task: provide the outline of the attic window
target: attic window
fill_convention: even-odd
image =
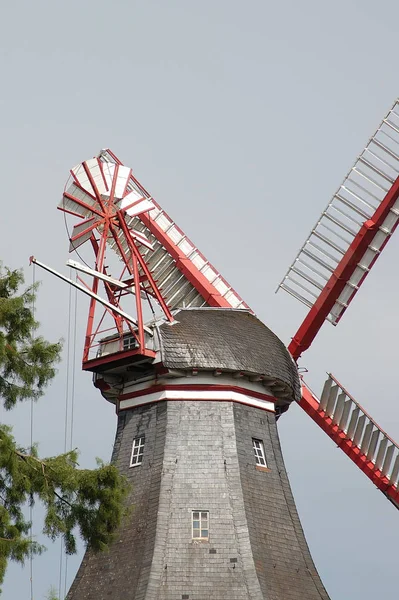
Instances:
[[[255,454],[256,465],[264,467],[267,467],[264,448],[263,441],[258,439],[252,438],[254,454]]]
[[[138,347],[138,344],[136,338],[132,335],[125,335],[123,338],[123,350],[125,351],[134,349]]]
[[[130,467],[138,466],[142,464],[144,448],[145,436],[141,436],[134,439],[133,441],[131,457],[130,463]]]

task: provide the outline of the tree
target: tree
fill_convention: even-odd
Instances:
[[[76,552],[76,530],[78,530],[85,543],[96,551],[106,549],[123,515],[123,501],[127,490],[125,481],[114,466],[99,463],[97,469],[90,470],[78,468],[78,452],[74,450],[54,457],[40,458],[36,445],[28,449],[20,447],[14,438],[10,427],[0,423],[0,584],[2,583],[9,560],[24,562],[27,557],[42,552],[43,547],[29,536],[30,524],[23,512],[27,503],[33,504],[39,500],[45,508],[43,532],[52,540],[60,536],[64,538],[66,552],[70,554]],[[24,281],[21,271],[12,271],[0,266],[0,396],[6,409],[10,410],[20,401],[39,398],[55,374],[55,365],[60,359],[61,343],[51,343],[36,335],[38,324],[35,320],[32,308],[36,292],[36,286],[31,286],[21,291]]]
[[[52,586],[49,590],[47,596],[46,595],[46,600],[59,600],[57,593],[57,592],[54,586]]]

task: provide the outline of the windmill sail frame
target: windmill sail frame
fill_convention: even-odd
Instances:
[[[399,223],[399,102],[397,99],[360,155],[318,220],[278,288],[284,290],[298,299],[310,309],[308,314],[293,339],[289,348],[295,360],[308,348],[325,320],[337,325],[350,303]]]
[[[235,291],[158,204],[133,175],[131,169],[122,164],[111,150],[105,149],[96,157],[79,164],[71,170],[72,181],[64,193],[58,208],[63,211],[81,219],[73,228],[70,238],[70,253],[87,243],[91,246],[94,253],[94,269],[84,269],[94,279],[88,288],[92,291],[83,358],[83,368],[91,370],[114,358],[99,356],[102,338],[112,330],[120,341],[118,353],[124,350],[123,338],[127,332],[136,339],[136,354],[145,356],[146,344],[143,305],[145,300],[155,316],[151,299],[155,300],[168,321],[173,322],[172,310],[182,307],[201,307],[205,306],[250,309]],[[113,250],[121,261],[121,275],[110,274],[105,255],[109,249]],[[132,313],[132,293],[135,306],[137,327],[122,315]],[[100,285],[104,287],[108,300],[99,305],[97,293]],[[109,315],[113,320],[113,326],[108,327]],[[117,307],[115,311],[109,310],[109,305]]]

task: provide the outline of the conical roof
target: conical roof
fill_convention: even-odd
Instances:
[[[164,323],[159,327],[162,363],[168,368],[184,370],[198,369],[203,370],[219,370],[233,372],[242,372],[249,376],[264,375],[266,380],[272,380],[280,384],[288,401],[300,399],[300,384],[296,365],[287,349],[281,340],[253,314],[246,310],[240,310],[216,308],[197,308],[195,309],[182,309],[175,313],[175,320],[172,324]]]

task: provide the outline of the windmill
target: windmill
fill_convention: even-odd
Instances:
[[[93,373],[94,385],[116,406],[118,425],[113,459],[134,484],[130,501],[135,507],[106,557],[87,552],[68,597],[72,600],[109,597],[202,600],[206,598],[328,598],[309,554],[288,482],[278,440],[276,420],[295,400],[398,509],[399,505],[399,448],[333,375],[329,375],[319,399],[298,375],[296,363],[314,340],[325,320],[337,325],[399,222],[399,104],[395,102],[329,203],[279,286],[307,306],[308,312],[287,349],[273,333],[258,320],[250,308],[109,148],[74,168],[58,209],[79,219],[69,231],[70,249],[79,259],[66,263],[78,273],[75,282],[32,258],[35,262],[90,296],[82,368]],[[90,263],[81,254],[89,248],[95,257]]]

